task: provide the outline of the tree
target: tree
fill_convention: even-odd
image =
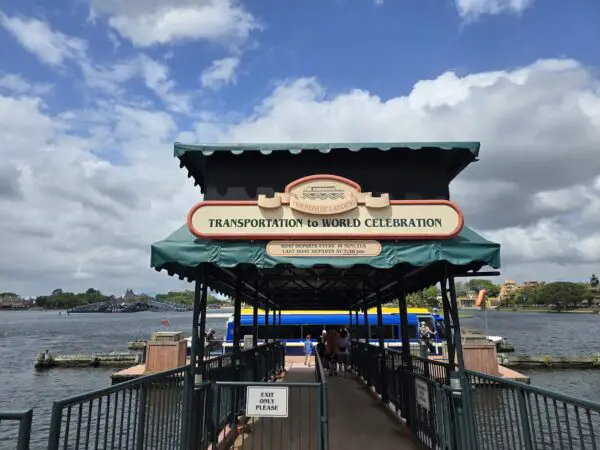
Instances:
[[[463,297],[467,295],[471,289],[469,287],[468,283],[457,281],[455,284],[456,295],[459,297]]]
[[[468,281],[467,285],[471,291],[477,292],[482,289],[486,290],[488,297],[497,297],[500,291],[500,287],[488,280],[482,279],[472,279]]]
[[[585,300],[589,300],[592,298],[591,291],[588,285],[584,283],[564,282],[552,282],[540,286],[537,290],[538,300],[541,303],[547,305],[553,305],[556,309],[560,310],[564,308],[575,307]]]
[[[407,305],[411,307],[435,307],[439,306],[437,298],[438,296],[438,291],[436,286],[431,286],[422,290],[411,293],[406,296],[407,301]]]

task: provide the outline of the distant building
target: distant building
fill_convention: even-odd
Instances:
[[[0,299],[0,309],[25,309],[33,307],[33,301],[24,299],[17,296],[2,296]]]
[[[536,288],[540,285],[538,281],[526,281],[519,287],[522,288]]]
[[[500,302],[504,302],[508,300],[514,292],[516,292],[519,288],[517,284],[514,280],[509,279],[502,283],[500,290],[499,296],[499,300]]]

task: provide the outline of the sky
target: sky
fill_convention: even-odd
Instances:
[[[138,292],[160,292],[192,286],[149,268],[150,244],[167,236],[184,222],[188,209],[202,197],[173,156],[173,142],[200,143],[222,142],[481,141],[480,159],[451,183],[451,198],[462,208],[468,225],[502,245],[503,275],[496,279],[585,281],[600,268],[600,4],[594,0],[306,0],[302,2],[245,0],[67,0],[55,2],[3,0],[0,6],[0,124],[0,290],[30,296],[46,294],[56,288],[79,291],[92,287],[120,295],[129,287]]]

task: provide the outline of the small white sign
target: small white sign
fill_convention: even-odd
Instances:
[[[426,382],[420,379],[415,378],[415,383],[416,399],[418,404],[425,409],[429,410],[430,405],[429,402],[429,397],[428,386]]]
[[[282,386],[247,386],[247,390],[246,403],[247,401],[246,414],[247,417],[288,417],[288,387]]]

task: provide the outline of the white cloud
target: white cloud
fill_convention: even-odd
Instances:
[[[234,125],[220,130],[220,140],[236,142],[263,142],[268,135],[270,141],[417,141],[478,140],[482,142],[481,160],[459,176],[452,185],[453,198],[464,208],[468,223],[496,238],[505,246],[504,257],[509,272],[533,259],[563,264],[568,261],[579,269],[593,270],[593,263],[600,264],[600,252],[590,250],[589,244],[600,239],[600,214],[592,212],[600,210],[600,191],[597,187],[600,170],[600,129],[597,125],[600,117],[600,83],[594,72],[572,60],[540,60],[529,66],[509,71],[497,71],[460,76],[449,71],[434,79],[417,82],[409,95],[395,97],[385,101],[364,90],[353,90],[332,97],[316,79],[302,78],[281,84],[255,110],[254,114]],[[577,275],[564,268],[569,277]],[[520,278],[519,273],[511,272],[515,278]]]
[[[82,39],[66,35],[53,29],[46,23],[32,18],[19,18],[0,15],[0,20],[3,24],[14,36],[23,47],[34,54],[44,63],[54,66],[62,65],[66,60],[71,60],[78,66],[82,73],[87,87],[98,89],[113,95],[124,94],[124,84],[137,77],[141,78],[147,88],[151,91],[173,111],[180,113],[190,113],[190,100],[187,95],[176,93],[175,83],[170,77],[169,68],[163,63],[156,61],[146,55],[141,54],[131,59],[106,65],[94,63],[88,54],[86,42]],[[0,87],[25,92],[29,89],[30,93],[41,94],[46,87],[38,85],[27,88],[22,80],[15,75],[8,75],[0,79]]]
[[[34,18],[8,17],[0,11],[0,24],[19,41],[24,48],[35,55],[43,62],[51,66],[61,66],[65,60],[79,57],[85,53],[86,45],[82,39],[71,37],[59,32],[53,31],[47,23]]]
[[[504,13],[508,13],[519,14],[531,6],[534,2],[534,0],[455,0],[456,6],[461,17],[468,19],[476,19],[480,16],[488,14],[493,15]]]
[[[235,57],[226,57],[212,62],[211,66],[203,71],[200,77],[201,82],[204,87],[212,89],[218,89],[222,86],[236,82],[236,71],[240,62],[239,58]]]
[[[597,74],[574,61],[545,60],[518,69],[460,76],[451,72],[415,84],[410,93],[383,100],[372,93],[357,89],[333,95],[315,79],[303,78],[282,83],[246,117],[229,125],[207,112],[202,120],[190,126],[178,122],[177,116],[148,105],[134,105],[119,96],[94,103],[86,110],[51,113],[42,99],[28,93],[0,94],[0,207],[4,214],[0,227],[0,244],[5,252],[0,264],[1,289],[34,296],[58,288],[81,290],[93,287],[120,294],[128,286],[140,291],[160,291],[177,286],[178,282],[149,269],[149,245],[184,223],[186,212],[201,197],[172,156],[173,140],[251,142],[284,141],[482,140],[481,160],[465,171],[451,186],[453,197],[465,211],[467,223],[503,245],[504,276],[518,279],[585,278],[600,267],[600,159],[597,152],[600,147],[600,81]],[[148,63],[145,76],[149,85],[160,86],[166,78],[161,68]],[[127,69],[114,70],[122,79]]]
[[[30,83],[17,74],[7,74],[0,77],[0,89],[4,89],[19,94],[27,94],[42,95],[48,93],[52,88],[52,86],[48,84],[38,83]]]
[[[152,1],[142,0],[90,0],[92,14],[97,15],[105,15],[109,17],[108,22],[123,38],[128,40],[134,45],[140,47],[190,40],[204,40],[238,45],[247,40],[251,32],[259,27],[257,20],[236,0],[156,0]]]

